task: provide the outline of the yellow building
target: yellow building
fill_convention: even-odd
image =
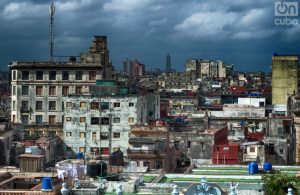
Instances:
[[[289,94],[296,94],[298,91],[298,60],[299,60],[298,56],[294,55],[295,56],[282,56],[274,55],[272,58],[272,103],[273,105],[278,104],[286,104],[286,95]]]

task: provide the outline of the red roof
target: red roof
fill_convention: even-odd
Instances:
[[[229,89],[230,90],[232,94],[246,94],[247,92],[247,88],[244,86],[230,86]]]

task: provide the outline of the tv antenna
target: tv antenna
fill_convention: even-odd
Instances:
[[[54,18],[55,8],[53,0],[52,1],[50,7],[49,5],[50,21],[50,61],[53,62],[54,54],[52,53],[54,53],[53,49],[54,51]]]

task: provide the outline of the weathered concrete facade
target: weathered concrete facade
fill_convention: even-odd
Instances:
[[[76,57],[70,58],[70,62],[20,62],[16,61],[9,65],[11,72],[11,83],[12,87],[11,104],[11,121],[14,123],[21,123],[26,124],[30,135],[35,131],[42,135],[61,135],[63,120],[63,97],[69,94],[80,94],[88,92],[90,86],[96,85],[96,80],[111,78],[113,73],[112,72],[113,66],[108,62],[108,52],[105,48],[97,52],[100,39],[97,35],[92,47],[95,50],[92,50],[86,55],[81,54],[80,62],[76,62]],[[101,51],[105,50],[106,55],[102,56]],[[92,60],[93,57],[98,59]]]
[[[107,156],[119,148],[120,148],[126,157],[127,154],[130,126],[141,123],[147,123],[147,117],[148,113],[147,108],[147,98],[144,96],[135,95],[117,96],[112,96],[94,97],[90,95],[72,95],[74,96],[65,97],[65,107],[64,140],[67,146],[67,153],[69,150],[69,155],[75,152],[84,152],[89,155],[109,157]],[[155,116],[159,110],[154,113]]]
[[[299,66],[298,62],[299,60],[298,56],[273,56],[272,59],[272,104],[286,104],[286,96],[289,94],[296,94],[298,91]]]

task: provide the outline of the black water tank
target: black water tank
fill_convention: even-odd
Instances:
[[[102,177],[106,177],[107,175],[107,164],[104,162],[102,161],[96,164],[97,166],[97,167],[98,173],[97,171],[98,175],[96,176]]]
[[[90,163],[88,164],[87,165],[87,175],[91,177],[95,177],[98,176],[98,172],[99,172],[98,168],[98,164],[94,163]]]

